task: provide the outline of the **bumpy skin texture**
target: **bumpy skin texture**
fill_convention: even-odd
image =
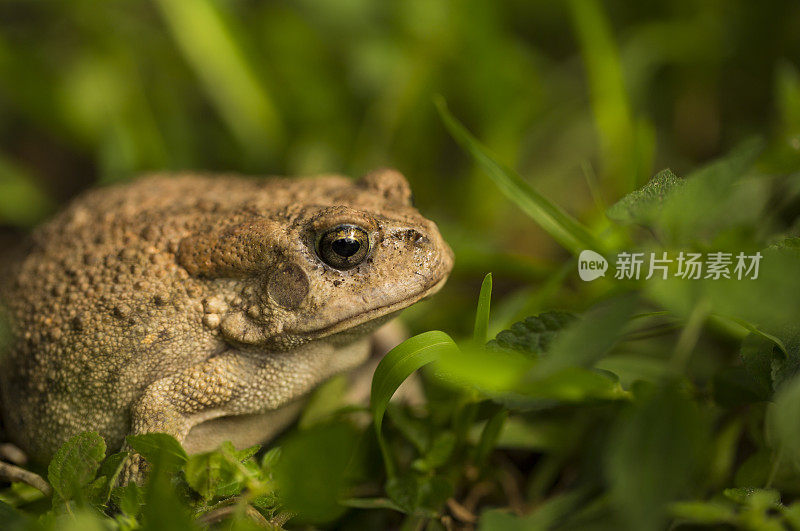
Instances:
[[[432,222],[422,217],[410,204],[410,191],[404,177],[392,170],[380,170],[355,181],[334,175],[305,179],[252,179],[230,176],[152,176],[129,184],[89,191],[33,234],[31,241],[0,278],[0,294],[12,339],[0,364],[3,422],[10,438],[36,460],[46,462],[62,442],[79,431],[98,431],[112,449],[121,447],[127,433],[167,432],[184,442],[192,429],[215,419],[227,428],[251,424],[268,436],[269,414],[291,407],[309,390],[335,373],[355,367],[369,355],[369,334],[395,313],[441,288],[452,266],[452,253]],[[344,271],[328,266],[315,250],[321,232],[344,223],[360,226],[369,234],[370,254],[356,267]],[[191,450],[206,450],[200,438]]]

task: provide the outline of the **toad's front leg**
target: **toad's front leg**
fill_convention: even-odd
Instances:
[[[343,348],[320,345],[276,353],[255,353],[230,350],[157,381],[149,386],[131,410],[131,434],[158,432],[168,433],[182,443],[194,426],[218,417],[259,413],[274,410],[305,394],[325,379],[338,372],[351,368],[364,360],[368,354],[368,341],[360,341]],[[122,483],[142,480],[145,472],[143,459],[135,453],[127,462],[121,478]]]

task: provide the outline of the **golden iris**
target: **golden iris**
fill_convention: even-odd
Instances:
[[[343,224],[328,230],[321,235],[317,244],[317,254],[323,262],[332,267],[341,270],[351,269],[361,263],[366,257],[370,248],[369,235],[365,230],[355,225]]]

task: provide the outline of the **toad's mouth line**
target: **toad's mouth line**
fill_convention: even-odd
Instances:
[[[289,333],[300,333],[317,339],[330,336],[356,327],[360,325],[401,310],[409,306],[409,300],[419,301],[432,295],[440,290],[447,281],[447,275],[441,279],[423,290],[403,299],[387,305],[374,308],[362,313],[346,318],[326,327],[317,330],[301,331],[292,331]]]

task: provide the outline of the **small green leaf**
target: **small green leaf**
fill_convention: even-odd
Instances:
[[[744,460],[737,470],[734,477],[734,484],[738,487],[755,488],[766,484],[770,475],[770,471],[773,465],[772,458],[772,452],[767,448],[762,448]]]
[[[386,492],[390,499],[404,512],[408,514],[412,513],[416,510],[418,503],[418,496],[419,484],[416,476],[412,474],[407,474],[399,477],[390,477],[387,481],[385,487]]]
[[[236,479],[238,470],[219,450],[200,454],[190,455],[185,467],[185,474],[186,480],[190,487],[203,497],[207,501],[212,499],[216,494],[221,484],[228,483]]]
[[[572,514],[578,512],[581,502],[587,497],[585,489],[575,489],[562,494],[557,494],[539,505],[529,513],[523,516],[519,516],[500,510],[494,509],[483,512],[479,522],[479,530],[484,531],[500,530],[507,531],[533,531],[553,529],[558,528],[557,523]],[[607,529],[613,529],[613,525]]]
[[[750,488],[729,488],[724,490],[723,493],[726,498],[740,504],[748,505],[755,508],[773,508],[779,506],[781,502],[781,497],[779,491],[772,489]]]
[[[405,512],[404,510],[391,500],[387,498],[350,498],[340,502],[343,506],[362,509],[388,509],[400,512]]]
[[[389,479],[386,484],[386,491],[393,502],[407,514],[419,514],[427,516],[433,516],[439,512],[447,499],[453,495],[453,486],[451,482],[441,476],[421,477],[411,473],[403,476]]]
[[[642,188],[628,194],[607,210],[606,215],[612,220],[623,223],[648,225],[656,218],[656,214],[660,211],[667,197],[677,188],[683,185],[684,181],[676,176],[668,168],[657,174]]]
[[[775,344],[771,341],[757,334],[750,333],[743,339],[739,353],[744,365],[744,367],[750,377],[753,387],[759,391],[759,395],[769,397],[773,392],[772,371],[775,355]]]
[[[342,407],[349,383],[346,375],[340,374],[330,379],[314,390],[309,399],[307,404],[304,408],[298,423],[300,428],[304,429],[310,427],[316,423],[322,422]]]
[[[451,481],[441,476],[431,476],[423,479],[420,483],[418,491],[419,495],[418,505],[422,508],[429,510],[433,515],[440,513],[447,499],[453,496],[454,491],[454,487]]]
[[[482,430],[477,447],[475,448],[474,461],[477,466],[482,466],[492,451],[494,449],[509,413],[507,409],[502,408],[491,417]]]
[[[443,352],[451,351],[457,351],[457,347],[451,338],[442,331],[430,331],[410,338],[391,350],[381,361],[375,371],[372,382],[370,405],[377,437],[381,448],[387,473],[390,477],[394,475],[394,465],[385,443],[381,430],[383,418],[388,404],[394,393],[406,378],[420,368],[440,358]]]
[[[103,439],[95,432],[83,432],[71,438],[58,449],[51,461],[48,468],[48,479],[55,492],[65,501],[82,498],[82,489],[94,480],[101,462],[105,456],[106,445]]]
[[[475,319],[473,339],[476,345],[484,345],[488,339],[487,334],[490,309],[492,286],[492,276],[489,272],[483,280],[479,296]]]
[[[559,207],[546,199],[533,189],[534,188],[515,172],[496,161],[489,153],[449,111],[443,98],[439,97],[435,100],[437,109],[449,132],[462,148],[470,154],[508,199],[515,203],[559,243],[576,256],[584,249],[592,249],[602,253],[604,247],[590,233],[585,227]]]
[[[280,460],[281,448],[279,447],[273,447],[266,452],[263,456],[260,463],[261,467],[265,472],[269,472],[276,464]]]
[[[173,437],[165,433],[147,433],[143,434],[127,436],[126,440],[131,447],[153,465],[158,465],[164,467],[167,472],[174,472],[181,468],[188,460],[188,455],[179,442]]]
[[[418,452],[422,455],[429,448],[431,436],[429,426],[423,419],[419,419],[409,414],[407,408],[390,403],[387,408],[387,414],[392,424],[408,441],[412,443]]]
[[[423,458],[416,460],[412,465],[414,469],[423,472],[431,471],[443,465],[449,459],[452,454],[456,444],[456,437],[454,433],[450,431],[442,431],[434,438],[430,448],[426,453]]]
[[[714,399],[717,404],[727,408],[731,408],[762,401],[768,400],[771,394],[771,388],[763,386],[760,382],[753,378],[752,374],[744,367],[738,366],[725,367],[715,374],[712,381]]]
[[[120,452],[109,455],[102,463],[97,474],[99,479],[104,479],[100,487],[91,499],[94,504],[99,506],[107,503],[110,497],[112,489],[122,469],[125,459],[129,456],[128,452]]]
[[[734,508],[727,504],[713,501],[709,502],[701,501],[692,501],[690,502],[679,502],[673,503],[670,507],[670,511],[673,516],[682,520],[693,523],[703,525],[734,523],[736,519],[736,512]]]

